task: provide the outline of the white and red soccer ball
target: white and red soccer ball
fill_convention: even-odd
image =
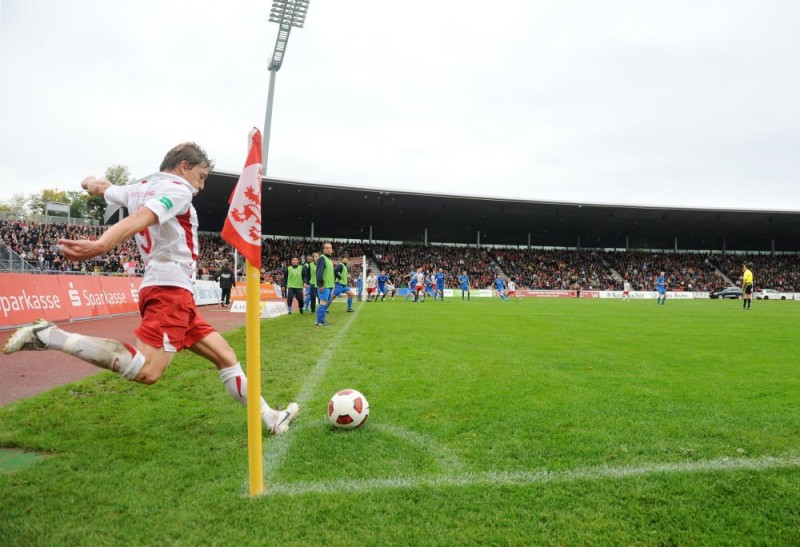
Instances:
[[[351,389],[344,389],[333,395],[328,404],[327,415],[329,420],[334,427],[346,429],[352,429],[362,426],[368,418],[370,409],[369,404],[365,396],[357,390]]]

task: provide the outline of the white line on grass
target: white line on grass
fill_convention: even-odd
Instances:
[[[406,428],[402,428],[386,424],[373,424],[369,426],[385,432],[396,437],[402,441],[418,446],[421,453],[426,454],[437,461],[440,467],[452,473],[461,471],[465,467],[463,463],[456,454],[448,450],[432,438],[426,435],[418,433]]]
[[[409,429],[386,424],[369,423],[368,427],[372,430],[379,431],[396,438],[400,442],[415,446],[418,452],[425,455],[437,463],[441,470],[451,474],[460,472],[466,467],[456,454],[437,442],[431,437]],[[308,429],[320,430],[331,427],[327,417],[321,417],[313,421],[305,420],[302,425],[293,426],[293,431]],[[350,432],[342,431],[341,434],[350,434]]]
[[[549,470],[470,473],[450,475],[384,478],[311,482],[279,483],[271,485],[266,494],[272,496],[278,495],[295,496],[312,493],[329,494],[375,490],[408,489],[427,487],[512,486],[522,486],[558,482],[569,482],[583,480],[595,480],[618,479],[666,474],[685,474],[711,472],[754,471],[795,467],[800,467],[800,457],[766,457],[756,458],[724,458],[690,462],[645,464],[636,466],[600,466],[567,470],[547,471]]]
[[[359,314],[362,306],[355,306],[355,313],[345,314],[344,324],[328,345],[318,360],[314,368],[307,377],[296,399],[301,414],[307,411],[306,404],[312,397],[320,381],[324,376],[334,354],[339,348],[340,343],[346,334],[355,317]],[[273,475],[275,470],[280,464],[289,448],[292,436],[290,433],[275,437],[265,444],[264,453],[264,477],[267,484],[274,479]]]

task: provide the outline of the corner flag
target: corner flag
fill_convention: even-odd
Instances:
[[[260,406],[261,396],[260,305],[261,233],[261,211],[262,137],[258,129],[254,128],[250,133],[248,154],[243,171],[229,200],[230,207],[221,235],[223,239],[234,247],[247,259],[246,272],[246,351],[248,384],[247,389],[247,416],[250,495],[257,496],[263,494],[263,455]]]
[[[247,159],[243,170],[229,199],[230,208],[221,233],[222,238],[236,249],[255,267],[260,271],[261,265],[261,209],[262,137],[259,129],[255,128],[249,133],[249,147]]]

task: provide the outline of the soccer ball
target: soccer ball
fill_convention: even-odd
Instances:
[[[351,429],[359,427],[365,423],[369,415],[369,404],[365,396],[357,390],[351,389],[346,389],[340,391],[333,395],[328,404],[327,414],[328,418],[332,425],[338,428]]]

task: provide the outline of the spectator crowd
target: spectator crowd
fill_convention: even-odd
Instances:
[[[800,292],[800,263],[795,255],[763,254],[712,254],[660,252],[538,249],[481,248],[460,246],[350,242],[334,242],[334,263],[346,255],[351,257],[349,269],[351,280],[362,275],[360,257],[366,256],[370,268],[391,273],[398,287],[406,286],[410,272],[419,268],[431,272],[443,269],[448,288],[458,287],[457,277],[466,270],[473,288],[489,288],[497,274],[514,278],[521,289],[554,289],[619,290],[626,279],[634,290],[653,290],[657,278],[663,270],[670,290],[711,291],[726,285],[725,276],[734,284],[740,284],[742,262],[752,263],[757,288],[771,288],[787,292]],[[133,274],[132,264],[136,261],[136,273],[141,273],[138,252],[133,241],[129,240],[101,257],[81,263],[65,260],[58,250],[58,238],[95,239],[108,227],[7,220],[0,220],[0,236],[3,244],[41,272],[99,274]],[[280,284],[293,256],[305,263],[307,257],[321,250],[321,240],[286,238],[266,238],[262,246],[262,280]],[[233,250],[219,234],[200,234],[198,275],[213,279],[226,260],[232,266]],[[243,274],[243,265],[240,260],[238,276]]]
[[[133,240],[129,240],[105,255],[85,262],[68,261],[61,256],[57,243],[59,238],[96,240],[107,228],[106,226],[96,226],[29,222],[18,220],[0,220],[0,236],[4,244],[28,263],[42,271],[58,273],[72,272],[81,273],[127,273],[129,261],[138,259],[138,251]]]

